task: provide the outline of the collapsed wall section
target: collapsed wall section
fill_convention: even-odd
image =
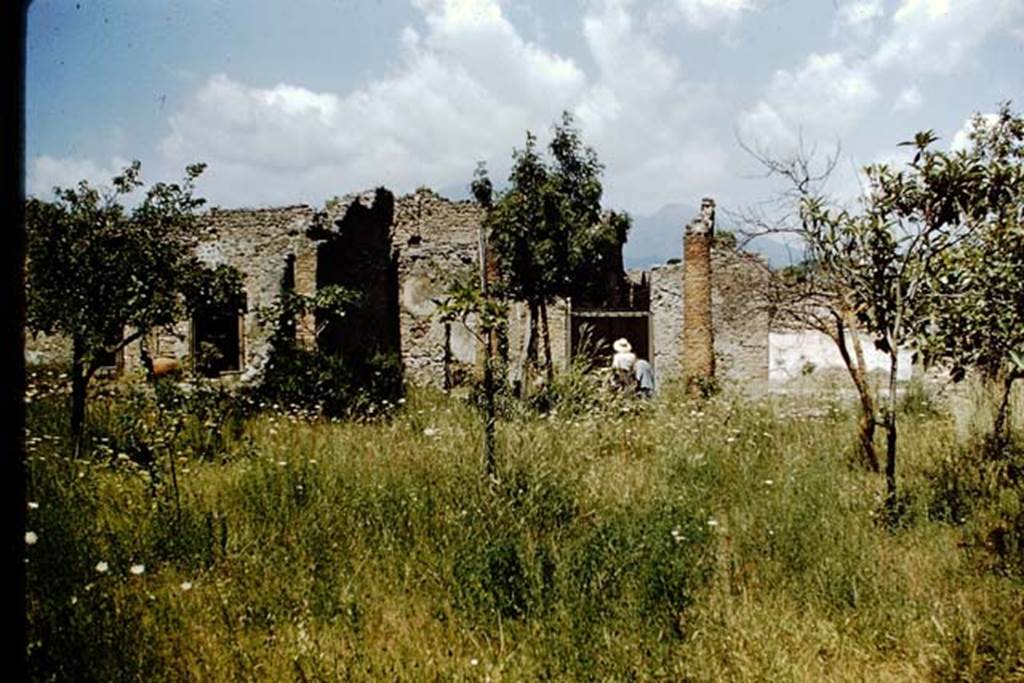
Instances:
[[[392,229],[395,213],[394,197],[387,189],[380,188],[357,195],[350,195],[328,202],[325,214],[309,235],[317,238],[315,287],[319,290],[333,286],[339,286],[357,295],[359,299],[341,319],[329,318],[317,320],[317,327],[320,331],[317,342],[322,351],[351,359],[366,360],[377,354],[396,354],[400,352],[400,336],[398,305],[398,257],[392,243]]]

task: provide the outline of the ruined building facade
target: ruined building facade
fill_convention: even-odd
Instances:
[[[244,275],[245,307],[203,319],[184,321],[146,341],[151,356],[177,359],[189,369],[198,351],[215,346],[219,360],[211,373],[248,380],[257,377],[270,356],[270,330],[258,314],[288,288],[306,296],[334,284],[358,293],[361,301],[339,322],[310,317],[294,322],[298,343],[349,356],[394,353],[401,357],[407,382],[441,385],[455,368],[472,369],[482,348],[470,328],[441,320],[436,311],[452,278],[466,272],[479,273],[482,210],[470,201],[450,201],[425,188],[399,198],[382,188],[331,200],[320,210],[305,205],[260,209],[212,210],[202,216],[197,255],[208,264],[231,264]],[[718,245],[714,237],[714,202],[706,199],[701,213],[687,229],[686,258],[644,271],[624,271],[621,248],[601,258],[606,274],[603,295],[589,300],[558,300],[547,309],[553,362],[562,368],[576,354],[586,351],[601,359],[618,336],[628,338],[639,356],[650,359],[660,382],[681,377],[689,364],[700,363],[702,373],[714,368],[721,378],[766,383],[769,376],[769,319],[755,304],[750,291],[769,274],[766,265],[756,256]],[[509,320],[509,346],[513,358],[522,352],[529,319],[526,305],[512,304]],[[127,373],[141,366],[139,347],[127,348],[116,365]],[[682,226],[678,254],[683,255]]]

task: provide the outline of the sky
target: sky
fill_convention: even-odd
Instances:
[[[507,175],[513,149],[522,146],[528,129],[545,144],[563,109],[572,112],[583,137],[604,163],[604,206],[643,217],[673,205],[697,206],[706,195],[728,209],[757,204],[776,190],[739,141],[777,156],[791,154],[800,141],[820,155],[838,147],[841,157],[830,190],[843,197],[858,192],[858,169],[869,163],[902,161],[900,142],[925,129],[934,129],[945,146],[961,140],[970,115],[994,111],[1005,99],[1024,109],[1024,0],[290,0],[34,0],[28,14],[26,90],[26,192],[41,197],[83,179],[102,185],[132,159],[139,159],[147,181],[180,179],[186,165],[199,160],[209,165],[197,189],[211,204],[226,207],[321,204],[328,198],[382,185],[400,194],[425,185],[451,197],[465,197],[477,161],[485,161],[499,185]]]

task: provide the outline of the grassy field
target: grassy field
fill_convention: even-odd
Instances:
[[[309,420],[279,408],[245,419],[203,412],[177,422],[142,401],[96,399],[91,410],[94,437],[81,460],[68,458],[63,396],[38,388],[29,403],[28,460],[28,610],[30,667],[35,680],[395,680],[1024,681],[1024,585],[1019,550],[1022,486],[978,455],[976,405],[950,412],[917,393],[905,400],[900,458],[902,519],[895,530],[879,523],[883,480],[853,466],[854,416],[843,402],[779,397],[750,401],[726,393],[706,402],[689,401],[670,391],[651,405],[624,403],[576,414],[519,414],[499,424],[499,478],[483,477],[481,418],[464,401],[424,390],[413,391],[387,418],[365,423]]]

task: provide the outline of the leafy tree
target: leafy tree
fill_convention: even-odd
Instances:
[[[770,173],[790,181],[782,196],[791,212],[777,225],[757,214],[746,216],[750,233],[795,232],[804,244],[809,260],[777,277],[768,299],[779,319],[823,330],[837,343],[862,401],[861,442],[867,463],[878,470],[872,437],[876,425],[886,428],[885,471],[889,509],[895,511],[897,431],[895,401],[900,347],[914,346],[930,361],[948,363],[956,379],[972,368],[1001,383],[1003,391],[994,431],[999,443],[1005,442],[1006,413],[1012,384],[1024,375],[1024,172],[1024,120],[1005,103],[994,118],[975,117],[969,149],[954,151],[937,150],[934,131],[924,131],[901,145],[913,147],[913,158],[901,169],[882,164],[866,167],[867,189],[857,208],[839,209],[822,190],[837,157],[830,159],[822,173],[812,172],[808,156],[802,152],[782,161],[759,152],[752,152]],[[857,329],[867,330],[890,359],[884,415],[880,421],[865,374]],[[846,348],[846,339],[853,341],[854,354]]]
[[[592,148],[584,146],[570,114],[566,112],[555,126],[549,148],[551,160],[544,159],[538,151],[535,134],[527,132],[524,149],[514,150],[508,190],[499,193],[485,219],[485,225],[498,260],[507,296],[527,302],[530,313],[530,325],[527,337],[526,360],[527,370],[538,361],[538,336],[542,342],[549,379],[552,371],[547,306],[556,296],[572,296],[601,289],[609,252],[620,247],[629,229],[629,216],[612,212],[602,213],[600,202],[603,190],[600,179],[603,167]],[[485,174],[473,184],[486,193],[490,193],[490,183]]]
[[[124,207],[123,198],[143,186],[140,176],[141,165],[136,160],[112,181],[112,189],[102,192],[82,180],[75,189],[55,188],[54,202],[31,198],[26,205],[27,243],[27,325],[33,331],[67,336],[72,343],[71,376],[71,430],[77,451],[83,429],[88,385],[98,368],[101,359],[146,336],[152,329],[170,325],[201,307],[239,294],[241,278],[235,270],[224,267],[212,270],[204,266],[193,254],[195,212],[205,201],[193,196],[195,181],[206,167],[202,163],[188,166],[182,183],[157,183],[148,188],[141,202],[132,209]]]
[[[859,452],[864,464],[870,471],[878,473],[881,468],[875,445],[875,432],[881,421],[873,389],[870,383],[861,338],[861,326],[855,313],[858,304],[853,282],[848,279],[838,251],[831,259],[823,258],[810,246],[820,241],[819,227],[813,217],[831,203],[826,191],[827,183],[839,157],[839,146],[819,164],[815,158],[815,151],[806,149],[803,144],[789,157],[779,157],[752,148],[741,141],[741,146],[763,166],[767,176],[784,180],[784,186],[771,201],[769,211],[755,206],[741,213],[739,218],[744,226],[738,241],[742,244],[762,234],[781,233],[793,236],[808,249],[807,259],[775,273],[759,294],[775,325],[796,329],[813,329],[829,337],[837,348],[857,393],[859,406]]]
[[[968,148],[951,154],[926,148],[916,162],[925,183],[916,201],[939,208],[945,221],[962,225],[961,241],[937,260],[928,283],[929,314],[918,332],[921,348],[927,359],[947,363],[955,379],[960,379],[971,367],[1002,388],[993,433],[997,446],[1006,443],[1007,411],[1013,383],[1024,377],[1024,194],[1024,118],[1004,103],[993,119],[974,117]]]
[[[884,164],[866,167],[868,186],[860,212],[832,211],[819,202],[806,201],[802,209],[809,228],[811,253],[820,264],[844,278],[852,287],[854,310],[861,324],[876,336],[876,345],[889,355],[889,377],[885,417],[887,502],[891,513],[896,509],[896,382],[899,348],[916,345],[935,359],[949,360],[957,374],[972,366],[1004,381],[1005,390],[996,423],[997,435],[1002,436],[1011,383],[1021,376],[1021,355],[1024,351],[1024,307],[1022,215],[1024,208],[1024,172],[1021,167],[1024,124],[1004,104],[993,126],[976,116],[971,149],[951,152],[934,148],[937,137],[932,131],[922,131],[904,145],[914,148],[914,158],[898,171]]]

